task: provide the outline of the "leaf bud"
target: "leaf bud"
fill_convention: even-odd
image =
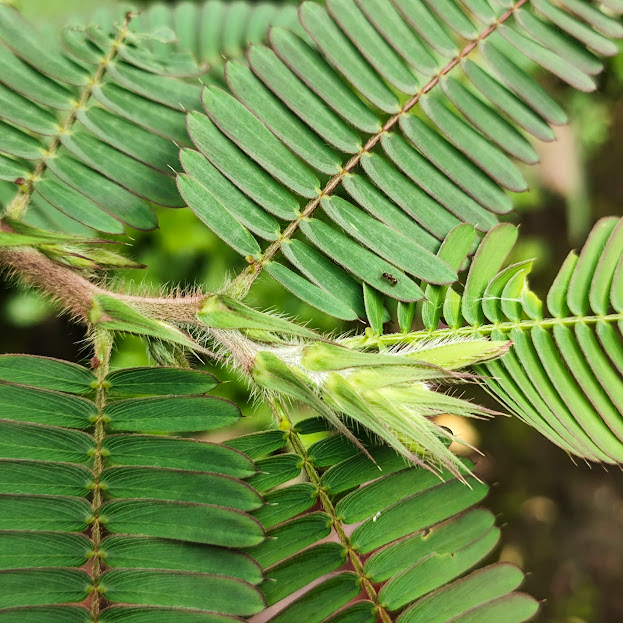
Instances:
[[[306,328],[282,318],[256,310],[234,299],[224,296],[214,295],[206,298],[197,316],[200,321],[210,328],[244,330],[252,330],[300,336],[315,340],[322,339],[318,334]]]

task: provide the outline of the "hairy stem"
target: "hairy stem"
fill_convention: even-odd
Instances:
[[[86,322],[92,305],[93,296],[101,292],[100,288],[73,270],[56,263],[40,252],[26,247],[14,247],[0,250],[0,263],[11,273],[27,285],[37,288],[60,303],[63,308],[79,320]]]
[[[332,500],[322,486],[320,476],[308,454],[306,449],[299,435],[295,431],[291,420],[286,410],[278,403],[273,401],[271,405],[280,422],[287,425],[289,440],[296,454],[301,458],[306,473],[310,481],[316,490],[323,509],[330,518],[334,529],[341,543],[347,552],[350,561],[368,598],[375,605],[376,613],[382,623],[393,623],[390,615],[381,603],[377,591],[366,575],[363,562],[358,553],[352,546],[350,539],[339,518]]]
[[[519,0],[476,38],[470,42],[452,59],[434,77],[406,102],[400,111],[388,119],[380,131],[369,138],[359,153],[355,154],[346,164],[341,171],[330,179],[318,196],[308,202],[298,218],[288,224],[280,238],[268,246],[261,259],[246,267],[237,277],[231,285],[230,292],[233,296],[244,298],[266,263],[270,261],[281,249],[284,243],[292,238],[299,228],[303,220],[311,217],[324,197],[334,192],[346,175],[353,172],[361,162],[362,157],[373,149],[385,133],[389,131],[399,122],[400,118],[416,106],[422,97],[436,87],[442,78],[458,65],[460,61],[474,50],[480,41],[484,40],[513,15],[521,7],[529,0]]]
[[[103,501],[101,482],[103,467],[103,458],[102,451],[105,434],[105,424],[103,411],[106,403],[106,389],[104,381],[109,369],[109,363],[112,346],[112,336],[107,332],[98,332],[95,336],[95,354],[92,365],[96,366],[96,373],[98,384],[96,392],[97,418],[94,427],[95,448],[93,455],[92,524],[91,531],[93,567],[92,565],[93,589],[91,608],[91,618],[94,623],[98,621],[101,607],[102,595],[99,589],[99,584],[102,571],[102,560],[100,554],[102,535],[102,526],[100,520],[100,512]]]
[[[129,32],[129,25],[134,15],[132,12],[128,12],[120,28],[117,36],[111,43],[110,49],[98,65],[91,79],[78,98],[74,103],[66,118],[59,125],[59,129],[45,153],[33,172],[24,183],[20,185],[19,191],[6,210],[6,216],[19,220],[23,217],[28,208],[31,197],[35,189],[35,185],[40,179],[47,166],[48,160],[55,157],[62,144],[62,137],[70,132],[80,110],[84,109],[92,93],[94,87],[98,86],[112,60],[116,56],[118,49],[123,43]]]
[[[58,264],[39,251],[24,247],[14,247],[9,249],[0,250],[0,265],[3,265],[20,280],[50,296],[78,320],[88,325],[88,317],[93,305],[93,297],[97,295],[109,295],[133,306],[143,313],[161,320],[187,324],[197,323],[196,315],[206,294],[194,294],[169,297],[146,297],[131,295],[126,295],[98,286],[74,269]]]

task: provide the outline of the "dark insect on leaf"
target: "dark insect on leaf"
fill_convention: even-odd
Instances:
[[[398,281],[393,275],[386,272],[382,273],[382,277],[388,281],[393,285],[397,285]]]

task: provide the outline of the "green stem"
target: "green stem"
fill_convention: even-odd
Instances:
[[[320,501],[324,510],[331,520],[334,529],[341,543],[347,552],[350,561],[369,599],[374,603],[377,615],[383,623],[392,623],[392,619],[386,609],[382,606],[377,592],[373,585],[367,577],[365,571],[364,564],[357,552],[352,546],[350,539],[343,527],[330,497],[321,484],[321,478],[314,465],[313,461],[309,456],[306,448],[299,435],[296,431],[286,409],[279,402],[273,401],[271,407],[280,421],[280,428],[287,428],[290,442],[295,452],[302,460],[305,471],[311,483],[315,487]]]
[[[100,331],[95,335],[95,348],[94,365],[97,365],[96,374],[98,383],[96,393],[97,417],[94,426],[95,447],[93,461],[92,513],[93,519],[91,532],[93,565],[92,569],[93,587],[91,610],[92,623],[98,623],[102,597],[99,587],[102,570],[102,562],[100,551],[103,530],[100,518],[100,512],[103,501],[101,482],[103,467],[103,455],[102,451],[105,434],[105,420],[103,411],[106,403],[106,390],[105,379],[108,373],[112,341],[111,333]]]
[[[365,348],[381,344],[387,346],[412,343],[427,339],[433,339],[453,337],[486,337],[497,331],[508,333],[515,329],[526,331],[536,327],[547,329],[556,326],[574,326],[579,324],[592,325],[602,322],[609,323],[623,322],[623,313],[557,318],[551,318],[535,320],[509,321],[477,326],[470,326],[455,328],[447,328],[430,331],[425,330],[408,333],[398,333],[375,336],[363,335],[343,340],[339,343],[350,348]]]

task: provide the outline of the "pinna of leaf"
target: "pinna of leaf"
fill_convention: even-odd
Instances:
[[[236,301],[218,296],[207,298],[197,318],[209,328],[212,338],[230,353],[234,364],[269,403],[279,405],[292,400],[299,401],[315,410],[362,450],[366,451],[344,422],[360,425],[389,445],[407,460],[436,473],[446,470],[464,480],[465,466],[448,448],[450,441],[465,443],[434,422],[433,417],[446,413],[467,417],[486,417],[493,414],[490,410],[455,397],[432,390],[430,384],[445,381],[478,381],[475,375],[460,370],[495,359],[506,353],[512,342],[481,339],[455,339],[443,341],[423,341],[411,346],[379,353],[352,349],[282,318],[253,310]]]

